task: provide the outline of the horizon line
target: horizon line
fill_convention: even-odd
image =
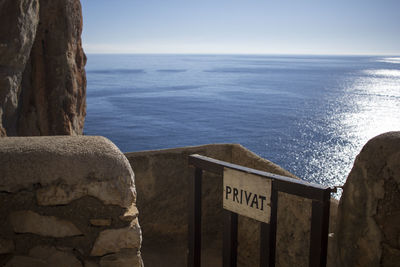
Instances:
[[[255,56],[386,56],[399,57],[400,53],[396,54],[384,53],[247,53],[243,52],[233,53],[218,53],[206,52],[208,53],[202,52],[185,53],[173,52],[112,52],[108,51],[102,52],[89,52],[83,51],[87,55],[204,55],[204,56],[208,55],[212,56],[213,55],[232,55]]]

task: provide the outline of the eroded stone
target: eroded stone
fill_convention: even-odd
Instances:
[[[102,256],[106,254],[119,252],[123,249],[127,248],[140,249],[141,243],[141,232],[140,227],[135,220],[132,225],[128,227],[124,228],[116,229],[111,229],[105,230],[101,232],[96,240],[93,248],[91,252],[91,256]]]
[[[82,232],[71,222],[52,216],[43,216],[29,210],[20,211],[12,212],[9,217],[10,222],[13,228],[15,233],[31,233],[40,235],[44,236],[57,237],[55,238],[64,237],[82,235]]]

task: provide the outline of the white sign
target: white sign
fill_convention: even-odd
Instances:
[[[249,217],[262,222],[269,223],[271,210],[270,204],[271,188],[271,180],[263,177],[227,168],[224,168],[223,185],[223,208],[247,217]]]

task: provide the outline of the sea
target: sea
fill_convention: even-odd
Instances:
[[[342,56],[288,55],[118,55],[89,54],[86,68],[87,78],[87,113],[84,130],[85,135],[101,135],[110,139],[124,152],[162,149],[214,143],[238,143],[264,158],[268,159],[307,181],[327,185],[342,185],[350,171],[357,155],[368,140],[384,132],[400,130],[400,56]]]

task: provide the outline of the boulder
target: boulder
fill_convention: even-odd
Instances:
[[[344,186],[343,194],[339,205],[336,238],[337,259],[336,266],[399,266],[400,260],[400,132],[390,132],[378,136],[370,140],[363,148],[357,158]]]

